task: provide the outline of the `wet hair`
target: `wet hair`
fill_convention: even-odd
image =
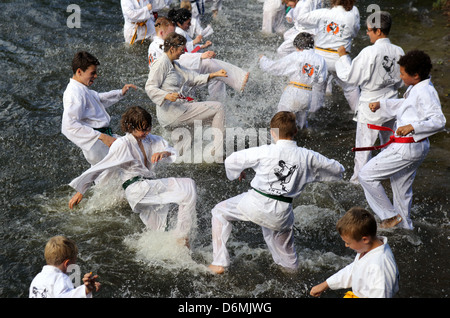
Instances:
[[[163,16],[160,16],[156,19],[155,24],[155,29],[161,29],[166,30],[169,26],[173,25],[173,26],[175,25],[173,21],[168,18]]]
[[[301,50],[305,49],[309,49],[314,48],[314,37],[310,33],[304,32],[300,32],[295,38],[293,42],[294,47],[295,47]]]
[[[378,28],[384,35],[388,36],[391,28],[392,23],[392,19],[391,16],[388,12],[384,11],[378,11],[373,14],[374,15],[369,15],[369,16],[366,21],[368,27],[372,29],[375,33]]]
[[[417,73],[422,81],[429,78],[432,67],[432,65],[429,55],[422,51],[418,50],[413,50],[408,52],[399,59],[398,64],[403,67],[407,74],[413,76]]]
[[[171,32],[173,33],[169,33],[164,41],[164,52],[168,52],[172,47],[175,48],[182,46],[185,46],[187,41],[185,37],[175,32]]]
[[[168,13],[168,18],[172,20],[176,25],[181,24],[182,24],[189,19],[191,19],[192,15],[192,14],[188,9],[182,8],[177,9],[173,8]]]
[[[294,113],[286,111],[281,111],[276,113],[271,120],[270,125],[270,129],[278,129],[278,137],[281,139],[291,139],[295,136],[298,131],[296,123],[296,117]]]
[[[96,57],[89,53],[85,51],[80,51],[75,54],[75,55],[72,61],[72,70],[74,75],[78,69],[81,69],[83,72],[87,70],[87,68],[93,65],[97,66],[101,64],[100,63]]]
[[[54,236],[48,241],[45,247],[44,254],[45,259],[48,266],[49,265],[58,266],[68,259],[74,262],[77,259],[78,249],[74,241],[64,236]]]
[[[121,129],[124,133],[130,133],[136,130],[146,131],[152,127],[152,117],[150,113],[149,113],[143,108],[139,106],[133,106],[128,108],[122,116],[120,121]]]
[[[346,11],[351,11],[354,5],[355,1],[356,0],[331,0],[331,5],[332,7],[340,5],[343,6]]]
[[[353,207],[347,211],[343,217],[339,219],[336,225],[336,229],[341,236],[345,235],[357,241],[361,240],[363,236],[370,237],[376,237],[377,229],[377,225],[376,221],[374,217],[371,213],[364,209],[360,207]]]

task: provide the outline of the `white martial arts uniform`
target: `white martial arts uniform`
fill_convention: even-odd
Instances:
[[[395,116],[397,128],[410,124],[414,127],[414,132],[409,135],[417,142],[413,143],[392,143],[366,164],[359,173],[359,181],[364,190],[366,198],[371,208],[382,220],[390,218],[400,214],[403,219],[399,226],[408,229],[413,229],[410,213],[412,201],[412,186],[417,170],[429,151],[429,142],[428,137],[444,129],[446,120],[442,110],[438,95],[429,78],[414,85],[409,86],[402,99],[388,99],[380,101],[380,111],[386,114],[385,116]],[[381,183],[384,179],[390,179],[393,196],[393,205],[387,196]]]
[[[386,237],[380,236],[379,238],[383,241],[383,245],[373,249],[361,257],[359,252],[355,257],[354,262],[348,265],[327,279],[326,282],[331,290],[352,288],[353,293],[359,298],[391,298],[399,291],[399,273],[395,259]]]
[[[227,85],[236,91],[241,92],[248,77],[248,72],[234,65],[214,58],[212,59],[202,59],[201,57],[202,53],[185,53],[180,56],[178,61],[180,65],[192,71],[202,74],[208,74],[216,72],[223,69],[227,72],[227,77],[220,77],[214,78],[207,83],[210,101],[211,100],[224,102],[227,96],[226,85]],[[153,41],[149,46],[148,56],[149,54],[149,69],[156,59],[164,54],[163,48],[164,40],[157,36],[156,35]],[[195,96],[195,87],[192,93]]]
[[[278,111],[289,111],[296,114],[297,124],[301,129],[307,126],[307,115],[311,105],[315,105],[320,104],[314,108],[320,107],[323,100],[324,95],[322,90],[313,90],[313,86],[316,86],[326,82],[327,74],[327,70],[326,63],[322,56],[316,54],[314,49],[307,49],[309,50],[297,51],[292,53],[278,60],[273,61],[264,56],[260,60],[260,66],[262,70],[271,74],[279,76],[288,76],[290,81],[289,85],[285,88],[278,104]]]
[[[307,183],[322,181],[332,181],[341,179],[344,169],[342,165],[336,161],[325,157],[318,153],[297,146],[296,142],[292,140],[278,140],[276,144],[267,145],[241,150],[230,155],[225,161],[226,174],[229,180],[236,180],[242,171],[251,167],[255,172],[255,176],[251,182],[252,190],[219,203],[212,210],[212,221],[213,265],[228,267],[230,263],[229,255],[226,247],[232,228],[231,222],[240,220],[253,222],[261,226],[264,237],[275,263],[287,268],[296,269],[298,265],[298,260],[294,245],[293,229],[294,217],[291,203],[268,197],[258,192],[292,199],[299,196]]]
[[[125,196],[133,212],[139,213],[141,219],[148,229],[159,231],[165,231],[169,203],[175,203],[179,205],[176,232],[180,237],[186,237],[195,224],[196,216],[196,204],[197,198],[195,182],[188,178],[167,178],[157,179],[155,170],[158,164],[175,161],[176,156],[175,151],[163,138],[149,134],[142,141],[147,160],[147,165],[145,165],[145,159],[136,139],[132,134],[126,133],[124,137],[119,137],[112,145],[108,154],[103,160],[72,181],[69,185],[83,195],[94,179],[105,170],[117,170],[120,179],[124,183],[136,177],[143,177],[125,188]],[[172,153],[171,157],[165,158],[156,164],[151,163],[152,154],[165,151]]]
[[[341,5],[331,8],[324,8],[300,14],[297,19],[299,23],[307,27],[316,27],[315,38],[315,44],[317,53],[323,56],[326,61],[329,74],[328,79],[329,84],[333,79],[342,89],[352,111],[356,111],[359,99],[360,92],[358,87],[347,84],[335,76],[335,64],[339,57],[337,50],[340,46],[344,46],[347,52],[351,51],[352,40],[357,36],[360,28],[360,18],[359,11],[355,5],[351,11],[346,11]]]
[[[189,28],[188,33],[191,38],[195,38],[195,36],[202,35],[203,37],[204,38],[209,36],[214,33],[214,31],[211,25],[209,25],[205,28],[203,28],[200,21],[201,17],[204,13],[204,0],[192,0],[191,2],[190,0],[191,6],[191,25]]]
[[[153,12],[154,8],[150,11],[147,7],[148,4],[152,4],[152,1],[146,0],[121,0],[121,6],[124,19],[124,37],[126,43],[131,43],[134,33],[137,31],[135,41],[140,41],[151,38],[155,35],[155,29],[154,24],[155,18]]]
[[[281,0],[264,0],[263,11],[262,32],[270,34],[275,33],[280,33],[285,32],[286,27],[284,26],[286,11],[285,6]]]
[[[337,76],[347,84],[360,87],[361,93],[357,110],[357,127],[356,132],[355,147],[365,147],[374,145],[378,136],[381,144],[386,143],[389,139],[391,132],[373,130],[368,128],[367,124],[373,124],[393,128],[396,120],[392,117],[382,117],[380,112],[372,112],[368,106],[370,102],[374,102],[383,99],[398,98],[398,90],[402,85],[402,81],[400,77],[400,68],[398,64],[399,59],[404,53],[403,49],[391,43],[388,38],[382,38],[377,40],[374,44],[363,49],[352,61],[348,55],[342,56],[335,64]],[[357,183],[358,171],[371,159],[371,151],[355,151],[354,168],[354,172],[350,180],[352,182]]]
[[[45,265],[40,273],[35,276],[31,283],[29,290],[29,298],[92,298],[92,292],[86,294],[86,286],[83,284],[75,288],[70,277],[55,266]]]
[[[297,2],[295,7],[289,11],[286,17],[290,19],[295,26],[292,27],[283,34],[284,41],[277,49],[277,53],[281,56],[285,56],[295,51],[295,46],[294,48],[293,42],[295,38],[298,34],[302,32],[306,32],[314,35],[316,31],[315,26],[311,26],[305,25],[298,20],[298,17],[303,14],[322,8],[323,5],[322,0],[301,0]]]
[[[123,98],[121,89],[103,93],[98,93],[90,89],[85,85],[72,78],[71,77],[63,96],[63,103],[64,109],[62,119],[62,126],[61,131],[68,139],[81,148],[86,159],[92,166],[101,160],[108,153],[109,147],[99,140],[101,133],[94,128],[107,128],[110,124],[110,117],[106,110],[106,108],[114,104]]]

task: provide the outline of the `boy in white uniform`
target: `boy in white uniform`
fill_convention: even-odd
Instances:
[[[337,51],[340,46],[344,46],[347,52],[351,51],[352,40],[357,36],[360,28],[360,16],[357,7],[353,5],[355,0],[331,0],[332,8],[324,8],[300,14],[297,20],[300,24],[306,27],[316,27],[315,39],[316,51],[325,58],[329,74],[328,77],[328,85],[330,88],[332,79],[343,89],[345,97],[352,111],[355,112],[358,104],[360,92],[357,86],[350,85],[335,77],[335,64],[339,57]],[[331,89],[327,88],[327,94]],[[323,88],[325,90],[325,84]]]
[[[155,35],[154,23],[155,17],[153,11],[152,5],[149,0],[121,0],[121,6],[124,19],[124,34],[125,42],[132,45],[136,41],[141,41],[141,44],[146,39],[150,39]]]
[[[336,227],[340,235],[346,246],[357,252],[354,262],[345,267],[322,283],[313,287],[310,292],[312,296],[317,297],[321,295],[325,290],[330,289],[334,290],[352,288],[352,291],[347,292],[344,298],[391,298],[398,292],[399,286],[399,274],[395,259],[386,237],[377,236],[377,226],[375,218],[367,211],[358,207],[353,207],[338,222]]]
[[[391,136],[390,143],[386,148],[368,162],[361,170],[359,174],[359,181],[364,190],[367,201],[372,209],[382,221],[381,227],[388,228],[398,225],[407,229],[413,229],[412,221],[410,214],[413,196],[412,185],[418,168],[428,153],[430,145],[428,137],[444,129],[446,121],[440,102],[438,94],[430,80],[430,73],[432,66],[430,57],[422,51],[413,50],[401,57],[399,61],[401,77],[404,83],[408,87],[402,99],[386,99],[368,104],[372,111],[379,111],[385,114],[396,118],[396,125],[395,136]],[[393,196],[393,204],[388,198],[381,183],[385,179],[390,179]]]
[[[225,69],[227,73],[227,77],[223,77],[217,78],[208,82],[208,90],[210,100],[220,101],[224,101],[227,95],[226,90],[226,84],[238,92],[243,92],[249,77],[250,73],[234,65],[214,58],[216,54],[212,51],[208,51],[203,53],[186,53],[180,56],[178,62],[184,67],[192,71],[202,74],[206,74],[215,72],[221,69]],[[175,28],[174,24],[168,19],[164,17],[159,17],[155,23],[156,35],[153,41],[149,46],[149,69],[156,59],[164,54],[164,40],[168,34],[174,32]]]
[[[315,26],[311,27],[303,24],[299,22],[298,17],[303,14],[322,8],[322,0],[303,0],[299,1],[295,0],[296,1],[288,1],[288,5],[291,9],[286,16],[286,20],[290,23],[295,25],[292,27],[283,34],[284,41],[277,49],[277,53],[282,57],[287,55],[295,51],[293,44],[295,37],[301,32],[306,32],[311,34],[315,34],[316,30]]]
[[[367,31],[370,41],[374,45],[364,48],[352,61],[346,52],[343,46],[338,49],[339,59],[335,64],[337,76],[347,84],[360,87],[361,93],[357,110],[357,125],[356,132],[355,147],[369,146],[374,145],[378,136],[381,144],[386,143],[392,133],[389,131],[382,131],[378,132],[368,128],[367,124],[371,124],[385,126],[392,129],[395,123],[395,119],[391,117],[382,117],[380,112],[375,113],[370,110],[368,103],[382,99],[398,98],[398,90],[402,85],[399,66],[397,62],[404,53],[403,49],[391,43],[388,37],[392,22],[389,12],[377,12],[380,24],[377,26],[370,16],[367,18]],[[356,151],[354,161],[354,172],[349,182],[358,183],[358,175],[359,171],[367,162],[371,157],[371,151]]]
[[[178,204],[178,217],[175,232],[178,238],[188,242],[190,231],[196,224],[196,204],[197,198],[195,182],[188,178],[167,178],[157,179],[156,172],[157,165],[166,162],[173,162],[176,157],[175,150],[161,137],[150,134],[152,117],[147,111],[140,107],[136,106],[128,109],[123,115],[121,121],[121,127],[126,135],[117,139],[112,146],[107,156],[100,162],[86,171],[71,182],[70,186],[77,191],[68,204],[71,209],[81,201],[85,192],[98,175],[107,170],[118,170],[126,198],[133,212],[138,213],[141,219],[148,229],[155,231],[164,231],[168,212],[169,204],[174,203]]]
[[[275,263],[290,271],[298,268],[298,260],[294,245],[294,236],[293,229],[294,217],[292,207],[292,200],[300,194],[307,183],[319,181],[329,181],[340,180],[344,171],[343,166],[335,160],[329,159],[313,151],[298,147],[293,139],[297,131],[295,114],[288,112],[279,112],[272,118],[270,126],[274,144],[251,148],[235,152],[225,160],[225,167],[228,179],[232,180],[245,178],[244,169],[251,168],[257,173],[251,183],[252,189],[247,192],[219,203],[212,209],[212,232],[213,260],[209,268],[213,273],[222,274],[230,263],[229,255],[226,246],[227,241],[231,233],[233,221],[247,221],[255,223],[261,226],[265,241],[271,253]]]
[[[259,63],[262,70],[271,74],[281,76],[288,76],[290,81],[289,85],[284,90],[278,105],[278,111],[289,111],[295,113],[297,120],[297,124],[300,129],[307,127],[307,115],[311,104],[322,104],[324,93],[320,90],[313,90],[313,86],[316,86],[326,82],[327,74],[327,70],[326,63],[322,56],[315,53],[314,46],[314,40],[311,34],[302,32],[296,36],[293,45],[296,49],[296,51],[276,61],[273,61],[264,56],[261,57]],[[320,105],[313,107],[315,108],[321,107]]]
[[[110,128],[110,117],[106,109],[122,99],[130,87],[137,89],[136,85],[127,84],[120,90],[115,90],[104,93],[98,93],[87,88],[92,85],[97,76],[97,66],[100,64],[96,57],[85,51],[81,51],[76,53],[73,59],[72,64],[73,75],[63,95],[63,103],[64,109],[62,119],[62,125],[61,132],[71,141],[76,145],[81,148],[86,159],[92,166],[99,161],[105,156],[116,137],[113,134]]]
[[[92,292],[99,291],[101,284],[96,281],[99,275],[92,275],[92,273],[86,273],[82,279],[83,283],[75,288],[67,272],[74,263],[75,265],[78,253],[78,249],[74,241],[63,236],[54,236],[46,243],[44,254],[47,265],[43,267],[41,272],[35,276],[31,283],[29,290],[29,298],[92,298]]]

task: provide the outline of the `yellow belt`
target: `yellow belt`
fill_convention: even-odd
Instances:
[[[348,291],[344,296],[343,298],[360,298],[356,296],[352,291]]]
[[[337,50],[326,48],[321,48],[316,46],[315,49],[327,52],[333,53],[337,53]]]
[[[305,89],[306,90],[310,90],[311,92],[312,88],[311,86],[296,82],[291,81],[288,85],[293,86],[297,88]]]
[[[135,23],[136,27],[135,27],[134,31],[130,44],[133,45],[137,37],[138,26],[139,27],[145,26],[145,34],[147,34],[147,20],[142,22],[137,22]],[[145,38],[145,36],[144,35],[144,39],[141,42],[142,44]]]

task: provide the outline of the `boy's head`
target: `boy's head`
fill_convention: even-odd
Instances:
[[[299,0],[286,0],[285,2],[287,6],[291,8],[295,8],[298,1]]]
[[[384,11],[378,11],[368,17],[366,21],[369,38],[372,34],[376,34],[378,29],[379,31],[387,37],[389,34],[391,27],[392,23],[392,19],[390,14],[388,12]],[[371,42],[374,43],[374,41]]]
[[[425,52],[418,50],[413,50],[408,52],[399,59],[398,63],[400,66],[401,71],[405,72],[412,77],[417,76],[419,82],[429,78],[432,67],[431,59]],[[406,79],[402,78],[404,81]]]
[[[152,126],[152,118],[151,114],[141,107],[137,106],[133,106],[128,108],[122,116],[120,123],[122,131],[126,133],[131,133],[136,130],[143,131],[149,131]]]
[[[175,30],[175,26],[174,22],[166,17],[159,16],[155,22],[155,28],[156,34],[162,38],[163,40],[170,33],[174,32]]]
[[[72,68],[73,74],[76,74],[77,70],[80,69],[84,72],[92,65],[96,66],[100,65],[100,63],[96,57],[89,53],[85,51],[81,51],[76,53],[72,61]]]
[[[188,9],[184,8],[179,8],[181,9],[171,9],[168,14],[168,18],[172,20],[176,25],[181,27],[184,23],[191,19],[192,15],[190,11]]]
[[[270,123],[270,126],[272,135],[275,134],[274,139],[285,139],[292,140],[298,131],[296,123],[296,117],[294,113],[286,111],[280,111],[274,115]]]
[[[77,258],[78,250],[76,243],[72,240],[63,236],[55,236],[50,239],[46,244],[44,254],[47,265],[58,266],[62,265],[66,260],[70,260],[70,263],[75,263]]]
[[[313,36],[309,33],[305,32],[300,32],[295,38],[293,42],[294,47],[295,47],[300,50],[309,49],[315,48],[314,47],[314,40]]]
[[[360,241],[363,237],[374,238],[376,237],[377,230],[377,226],[376,221],[373,215],[366,210],[362,208],[358,207],[353,207],[336,223],[336,228],[341,237],[347,237],[356,241]]]

